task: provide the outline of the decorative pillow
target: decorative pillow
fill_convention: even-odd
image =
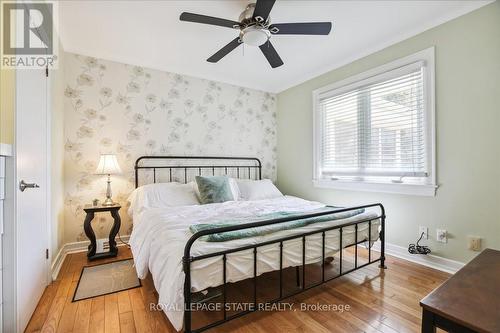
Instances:
[[[228,178],[229,184],[233,198],[234,201],[238,201],[240,197],[240,194],[237,183],[235,178]],[[197,185],[196,182],[193,181],[193,186],[199,201],[201,202],[201,198],[199,190]]]
[[[240,199],[245,201],[254,200],[261,200],[282,197],[283,195],[273,183],[268,179],[264,179],[262,180],[236,180],[240,194]]]
[[[133,191],[130,195],[128,199],[130,203],[130,207],[128,211],[129,215],[132,216],[139,213],[145,209],[152,208],[157,208],[181,206],[195,205],[199,205],[200,203],[194,190],[194,182],[186,184],[173,182],[169,183],[158,183],[141,186]]]
[[[234,199],[228,177],[224,176],[212,176],[208,177],[196,176],[196,181],[200,195],[200,200],[202,204],[217,203],[234,200]]]

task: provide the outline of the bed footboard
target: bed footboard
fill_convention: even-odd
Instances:
[[[333,211],[333,213],[341,213],[360,209],[377,208],[381,211],[378,216],[329,227],[263,242],[202,255],[191,256],[191,248],[194,242],[201,237],[209,235],[264,226],[332,214],[332,211],[301,215],[232,226],[228,226],[209,230],[205,230],[195,233],[188,241],[184,249],[183,268],[185,273],[184,292],[184,329],[187,333],[203,331],[257,310],[257,248],[272,244],[279,244],[279,297],[266,303],[275,303],[332,280],[373,263],[379,262],[379,267],[385,269],[385,210],[382,204],[378,203],[363,206],[344,208]],[[199,328],[192,329],[192,311],[191,266],[192,262],[222,255],[223,273],[222,295],[223,299],[223,319],[218,320]],[[253,308],[231,315],[226,314],[227,281],[226,260],[228,254],[253,249]],[[283,295],[283,242],[293,239],[302,239],[302,282],[300,290]],[[306,286],[306,236],[321,234],[322,243],[321,282]],[[339,234],[340,254],[340,267],[338,275],[326,278],[325,273],[325,232],[338,229]],[[343,271],[342,263],[343,247],[342,237],[344,228],[354,226],[354,253],[354,267]],[[380,257],[372,258],[372,224],[373,220],[380,220],[379,238],[380,242]],[[368,241],[368,262],[358,265],[358,244]],[[368,238],[358,239],[358,226],[362,223],[368,223]]]

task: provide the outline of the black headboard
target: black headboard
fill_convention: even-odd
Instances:
[[[152,182],[156,183],[157,181],[166,182],[178,181],[186,183],[197,175],[224,175],[231,176],[235,178],[255,179],[262,180],[262,166],[261,162],[258,158],[246,157],[221,157],[199,156],[140,156],[135,163],[135,187],[139,187],[139,174],[147,174]]]

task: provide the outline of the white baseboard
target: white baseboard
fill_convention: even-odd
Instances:
[[[56,280],[62,265],[67,254],[64,250],[64,245],[63,245],[57,254],[52,262],[51,269],[51,271],[52,281]]]
[[[400,246],[388,243],[386,243],[385,253],[389,255],[425,266],[449,273],[454,274],[465,265],[464,263],[457,261],[429,254],[430,255],[410,254],[407,248]],[[380,249],[380,242],[374,243],[373,249],[379,251]]]
[[[59,251],[56,256],[52,263],[51,269],[52,275],[52,279],[56,280],[63,263],[68,254],[82,252],[86,252],[91,241],[87,241],[73,242],[64,244]],[[130,236],[126,235],[127,236],[120,236],[123,241],[128,243]],[[125,246],[125,244],[121,243],[117,237],[117,246]],[[104,241],[106,245],[109,239],[105,239],[100,239],[97,241]]]

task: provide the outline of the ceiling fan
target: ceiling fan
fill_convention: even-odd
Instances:
[[[192,13],[183,12],[180,17],[180,21],[186,21],[219,26],[231,28],[239,30],[239,36],[234,39],[206,60],[209,62],[216,63],[236,48],[241,44],[246,44],[252,46],[258,46],[270,64],[272,68],[280,67],[284,63],[270,41],[272,35],[328,35],[333,27],[331,22],[288,23],[283,23],[271,24],[271,20],[269,15],[276,0],[257,0],[256,3],[250,3],[241,14],[238,21],[224,19]]]

